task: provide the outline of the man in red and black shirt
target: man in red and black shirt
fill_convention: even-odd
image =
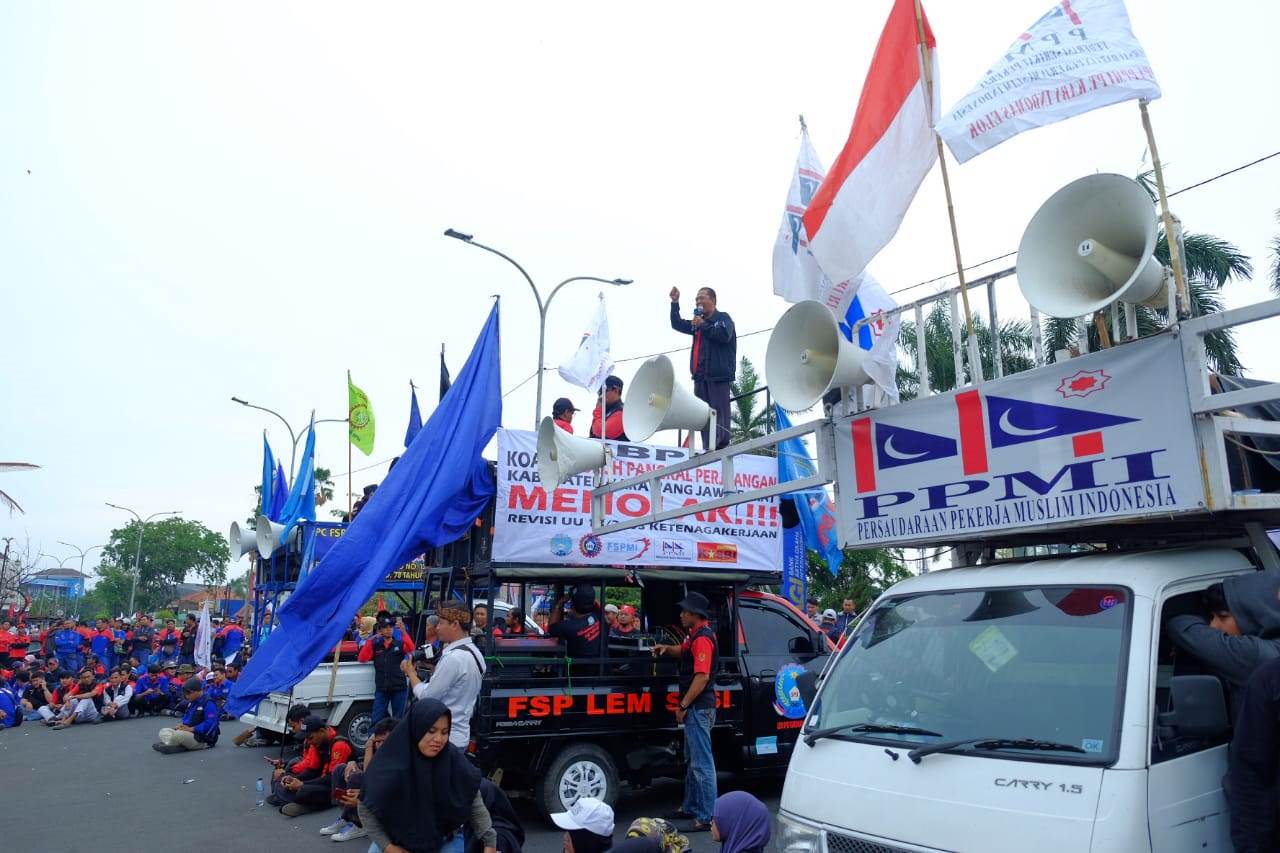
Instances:
[[[602,638],[605,634],[604,623],[596,607],[594,591],[590,586],[580,586],[570,595],[561,596],[552,608],[547,634],[566,643],[566,656],[573,659],[600,658],[603,654]],[[572,610],[566,615],[565,604],[572,598]]]
[[[623,382],[618,376],[610,375],[605,378],[603,394],[604,422],[604,437],[611,440],[628,441],[623,425],[623,417],[624,405],[622,399]],[[601,402],[598,402],[593,413],[590,430],[590,438],[601,438]]]
[[[553,421],[556,427],[571,434],[575,433],[571,422],[577,410],[568,398],[562,397],[553,402],[552,415]]]
[[[716,798],[716,772],[711,746],[711,733],[715,717],[715,695],[709,684],[719,662],[715,636],[709,624],[710,603],[705,595],[691,591],[679,604],[681,623],[688,633],[682,645],[656,645],[653,651],[656,656],[680,657],[680,699],[676,714],[676,721],[684,724],[684,753],[687,766],[684,799],[678,816],[692,818],[692,823],[685,831],[708,831]]]
[[[281,812],[288,816],[296,816],[331,806],[332,775],[335,768],[351,760],[353,753],[350,743],[341,737],[320,717],[312,715],[303,720],[301,731],[305,739],[302,757],[286,766],[273,772],[272,794],[268,801],[281,807]]]

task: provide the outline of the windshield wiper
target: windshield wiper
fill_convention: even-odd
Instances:
[[[1006,738],[972,738],[940,742],[912,749],[908,754],[913,763],[919,764],[922,758],[928,755],[970,745],[975,749],[984,750],[1017,749],[1071,752],[1085,754],[1086,750],[1074,745],[1043,740]]]
[[[814,730],[804,733],[804,738],[806,745],[811,746],[817,740],[841,733],[886,733],[942,737],[941,733],[918,727],[887,724],[865,723],[849,724]]]

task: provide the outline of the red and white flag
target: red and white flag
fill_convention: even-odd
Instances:
[[[834,282],[855,279],[896,232],[918,188],[938,156],[931,118],[938,113],[936,42],[921,8],[924,38],[933,72],[933,103],[927,97],[914,0],[895,0],[871,63],[848,140],[806,210],[803,221],[811,249],[825,275]]]

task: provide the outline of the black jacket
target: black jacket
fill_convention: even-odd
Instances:
[[[1230,752],[1228,796],[1232,841],[1237,853],[1259,853],[1276,850],[1280,835],[1277,823],[1277,786],[1280,782],[1280,659],[1274,659],[1257,670],[1247,683],[1241,705],[1237,710],[1236,726]]]
[[[736,331],[732,318],[725,312],[718,310],[700,329],[695,330],[690,321],[681,318],[679,304],[671,302],[671,325],[674,330],[694,336],[694,345],[691,351],[690,370],[693,378],[716,382],[732,382],[736,376]],[[698,363],[693,362],[696,353]]]

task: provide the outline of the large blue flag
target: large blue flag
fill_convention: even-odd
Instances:
[[[283,542],[294,528],[301,520],[315,520],[316,502],[316,492],[314,458],[315,443],[314,416],[309,428],[302,459],[294,479],[293,486],[284,505],[279,512],[279,518],[272,519],[284,526],[281,538]]]
[[[407,449],[422,427],[422,422],[415,389],[411,382],[411,405],[408,425],[405,436],[404,445]]]
[[[833,576],[838,575],[843,556],[838,539],[835,514],[827,491],[820,486],[812,489],[793,492],[786,495],[793,499],[807,547],[816,551],[824,557]],[[816,467],[800,437],[781,442],[778,446],[778,462],[779,482],[785,482],[808,477],[816,473]],[[776,425],[779,431],[790,428],[792,424],[785,411],[775,404]]]
[[[331,651],[361,605],[368,600],[388,573],[430,548],[457,540],[471,525],[495,491],[495,482],[482,453],[501,423],[501,405],[498,310],[495,306],[468,360],[449,393],[429,418],[418,440],[413,442],[345,533],[305,578],[275,616],[277,627],[250,660],[233,688],[226,710],[235,715],[245,713],[273,691],[287,690],[311,672]]]
[[[272,496],[271,509],[265,512],[271,520],[278,521],[282,511],[287,501],[289,491],[285,473],[282,464],[277,461]]]
[[[276,463],[264,429],[263,436],[263,459],[260,500],[261,512],[273,520],[274,518],[271,513],[274,505],[274,478]]]

